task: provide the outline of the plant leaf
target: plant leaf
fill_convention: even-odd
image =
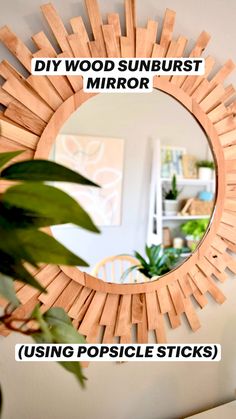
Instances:
[[[22,181],[39,182],[52,181],[69,182],[81,184],[91,186],[98,187],[98,185],[76,172],[57,163],[51,161],[45,160],[28,160],[15,163],[8,167],[3,170],[0,176],[5,179]]]
[[[18,253],[19,255],[22,248],[22,259],[31,263],[31,259],[36,263],[47,263],[76,266],[77,265],[84,266],[88,266],[88,264],[70,251],[53,237],[41,231],[37,230],[25,230],[23,229],[19,230],[15,230],[15,235],[20,246],[20,250],[19,248]],[[27,255],[29,257],[27,260]]]
[[[144,258],[143,258],[139,252],[135,251],[134,253],[135,257],[139,260],[143,267],[149,266],[148,265],[148,264]]]
[[[53,325],[64,323],[65,324],[71,325],[71,319],[63,309],[59,307],[55,307],[51,308],[44,313],[44,317],[48,324]]]
[[[132,266],[126,269],[121,276],[121,281],[123,282],[128,275],[128,274],[134,270],[138,270],[141,265],[135,265],[133,266]]]
[[[78,344],[85,343],[85,341],[84,337],[77,332],[72,325],[73,324],[69,325],[61,322],[51,327],[50,330],[53,337],[54,342],[59,343],[65,343]]]
[[[14,308],[19,306],[20,303],[16,295],[14,287],[14,281],[9,277],[5,275],[0,274],[0,294],[12,304]]]
[[[11,277],[15,280],[20,280],[25,283],[34,287],[42,292],[45,292],[45,290],[37,280],[26,270],[21,261],[17,260],[13,256],[8,254],[1,250],[0,251],[0,272],[3,274]]]
[[[95,232],[100,232],[94,224],[90,217],[78,203],[64,192],[52,186],[36,183],[24,183],[26,184],[21,184],[11,187],[3,194],[2,199],[3,202],[19,208],[35,212],[44,217],[57,218],[59,224],[71,223],[75,224],[85,229]]]
[[[44,318],[43,314],[41,313],[39,304],[37,304],[31,314],[31,318],[37,320],[38,323],[41,331],[32,334],[33,339],[38,343],[52,343],[53,341],[53,339],[48,325]]]
[[[66,362],[61,361],[59,364],[68,371],[74,374],[83,388],[85,388],[85,382],[86,378],[83,374],[82,368],[81,367],[80,362]]]
[[[23,208],[18,208],[7,203],[0,201],[0,226],[6,229],[19,228],[37,228],[50,226],[55,225],[60,223],[56,217],[50,217],[42,216],[32,211],[26,210]]]
[[[10,152],[0,153],[0,168],[2,168],[7,162],[11,160],[15,157],[23,153],[26,150],[22,150],[18,151]]]

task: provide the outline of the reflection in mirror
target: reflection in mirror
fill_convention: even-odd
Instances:
[[[88,262],[89,266],[86,271],[105,281],[119,283],[134,283],[155,280],[182,264],[198,246],[207,229],[213,212],[215,196],[215,175],[213,157],[206,137],[201,128],[189,112],[173,98],[162,92],[156,90],[147,94],[101,94],[89,100],[70,116],[57,137],[51,151],[50,159],[69,167],[89,178],[102,187],[96,188],[67,184],[59,185],[86,209],[100,229],[102,234],[97,235],[70,225],[53,227],[52,232],[57,239]]]

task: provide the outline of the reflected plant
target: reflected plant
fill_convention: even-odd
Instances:
[[[149,248],[146,244],[145,249],[145,256],[143,257],[139,252],[135,251],[134,255],[140,263],[129,268],[124,272],[121,278],[122,282],[126,278],[129,273],[136,270],[140,272],[148,278],[152,278],[156,276],[160,276],[165,274],[172,270],[180,259],[181,249],[172,249],[165,248],[161,245],[151,245]]]
[[[164,191],[164,199],[169,200],[176,200],[180,194],[181,192],[181,190],[178,190],[177,186],[177,182],[176,175],[173,175],[171,182],[171,187],[168,191]]]

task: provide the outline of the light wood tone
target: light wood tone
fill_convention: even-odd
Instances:
[[[227,279],[229,270],[236,274],[236,261],[227,251],[236,252],[236,101],[232,101],[235,90],[232,85],[224,86],[225,80],[236,66],[230,59],[209,79],[216,60],[209,55],[206,59],[206,71],[204,76],[154,77],[154,87],[174,97],[196,118],[208,137],[217,163],[218,173],[216,208],[210,229],[199,247],[183,265],[157,280],[132,284],[111,283],[111,277],[106,272],[108,283],[75,268],[48,266],[33,274],[49,290],[48,294],[43,294],[29,286],[17,284],[17,294],[23,304],[15,313],[26,316],[38,300],[43,303],[42,311],[52,306],[63,306],[80,332],[86,335],[89,342],[95,342],[99,339],[107,344],[118,340],[122,343],[130,342],[132,338],[132,328],[137,328],[137,342],[147,343],[149,331],[154,333],[158,343],[166,341],[164,318],[168,318],[172,329],[180,326],[182,313],[186,316],[191,329],[195,331],[201,326],[193,302],[203,309],[211,298],[221,305],[226,299],[218,286]],[[145,28],[136,27],[136,0],[125,0],[126,33],[122,36],[119,14],[108,13],[107,21],[103,24],[97,0],[85,0],[94,38],[90,40],[87,30],[81,17],[73,17],[70,22],[73,33],[69,34],[52,4],[42,5],[42,11],[62,52],[57,53],[44,32],[37,33],[32,38],[38,50],[33,54],[15,34],[6,26],[0,29],[0,39],[30,74],[32,57],[57,57],[63,56],[86,57],[167,57],[184,55],[187,42],[186,37],[173,38],[175,12],[167,9],[164,17],[159,42],[157,38],[157,22],[149,19]],[[47,158],[56,135],[71,114],[94,95],[82,91],[82,78],[61,76],[36,77],[31,75],[25,77],[6,61],[0,62],[0,74],[6,81],[0,88],[0,102],[5,108],[0,114],[0,151],[11,151],[21,148],[26,150],[24,157]],[[203,30],[189,56],[200,57],[208,44],[210,36]],[[7,187],[6,183],[0,185],[1,192]],[[7,335],[7,331],[1,328],[0,333]]]
[[[31,72],[31,62],[32,54],[30,51],[20,39],[6,26],[4,26],[4,27],[0,29],[0,41],[4,43],[5,45],[15,56],[28,71]]]
[[[198,38],[194,47],[189,56],[190,58],[200,57],[202,53],[205,49],[210,39],[210,35],[207,32],[203,31]],[[171,81],[173,83],[180,87],[182,87],[183,83],[184,83],[188,76],[172,76]]]
[[[127,255],[110,256],[105,258],[96,264],[92,270],[90,274],[96,277],[100,278],[102,272],[103,280],[107,281],[109,275],[109,282],[118,283],[120,282],[120,278],[125,271],[127,269],[132,266],[139,264],[139,261],[135,258],[131,256]],[[137,272],[128,274],[125,282],[131,283],[134,282],[134,279],[137,279],[137,282],[145,282],[146,278],[145,276],[136,271]],[[117,273],[117,267],[118,263],[120,268]],[[110,268],[108,272],[108,267]],[[119,275],[119,277],[116,276]],[[135,278],[134,277],[135,274]]]
[[[3,120],[0,120],[1,134],[2,136],[11,140],[12,141],[17,142],[17,143],[32,149],[35,150],[36,147],[39,139],[39,137],[34,134],[27,131],[14,125],[10,124],[10,123]]]
[[[3,84],[2,88],[15,98],[30,110],[31,110],[43,120],[43,121],[48,122],[51,117],[53,113],[52,109],[48,106],[38,97],[29,90],[17,79],[12,76]]]
[[[120,56],[120,53],[118,45],[114,26],[112,25],[107,24],[102,26],[102,29],[108,57],[117,58],[121,57]]]
[[[73,95],[73,91],[67,77],[65,76],[60,76],[55,75],[51,76],[48,76],[48,79],[63,100],[67,99]],[[46,48],[41,49],[34,54],[33,53],[33,57],[37,58],[46,57],[52,58],[57,56],[57,54],[51,50],[52,49],[46,47]]]
[[[104,57],[106,57],[106,50],[103,36],[102,27],[102,21],[100,13],[99,6],[97,0],[85,0],[85,2],[87,9],[92,29],[95,41],[95,44],[97,48],[99,56]]]
[[[174,28],[176,12],[172,10],[168,9],[166,9],[165,15],[163,21],[163,25],[162,29],[160,42],[160,46],[164,48],[164,55],[165,55],[168,49],[172,36]]]
[[[103,307],[106,299],[106,295],[107,294],[103,293],[96,292],[83,319],[78,329],[80,333],[87,336],[90,332],[91,327],[93,326],[95,322],[99,321],[102,313]]]
[[[131,326],[131,295],[127,294],[122,296],[121,297],[119,308],[117,316],[115,331],[115,336],[116,336],[120,337],[129,335],[129,333]]]
[[[68,42],[67,38],[68,34],[66,29],[60,17],[57,13],[54,7],[51,3],[47,3],[49,4],[42,5],[41,8],[42,12],[48,23],[62,51],[67,51],[71,53],[72,53],[72,51]]]
[[[74,55],[75,56],[83,58],[87,58],[91,57],[90,49],[89,48],[88,43],[83,41],[80,36],[76,33],[68,36],[68,40],[69,42]]]
[[[120,40],[121,50],[121,56],[124,57],[134,57],[135,55],[135,39],[136,17],[136,5],[135,0],[125,0],[125,8],[126,30],[126,36],[121,36]]]

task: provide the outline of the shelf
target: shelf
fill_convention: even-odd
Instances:
[[[183,220],[191,220],[204,219],[208,219],[211,217],[208,215],[192,215],[180,216],[182,215],[170,216],[162,215],[162,219],[163,221],[168,220],[180,221]],[[156,215],[155,218],[157,218]]]
[[[214,185],[215,183],[215,179],[207,180],[197,179],[193,179],[177,178],[177,185],[188,186],[197,186],[210,185]],[[164,183],[171,183],[173,179],[169,178],[161,178],[161,182]]]

